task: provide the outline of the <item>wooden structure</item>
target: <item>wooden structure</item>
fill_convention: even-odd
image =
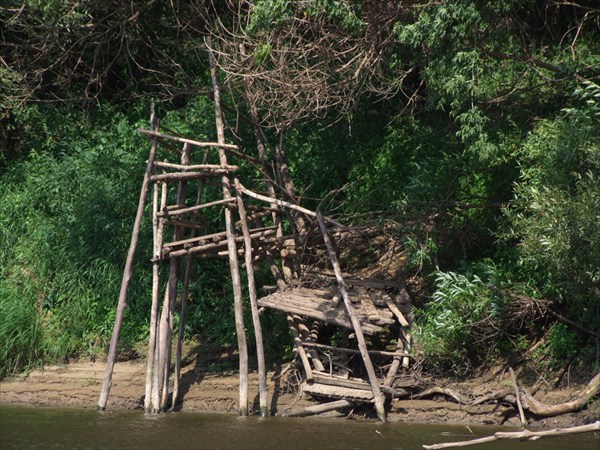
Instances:
[[[128,285],[146,197],[151,191],[153,235],[153,283],[145,399],[144,404],[146,412],[158,412],[178,402],[180,389],[181,348],[192,267],[196,259],[228,258],[231,274],[240,360],[240,415],[248,414],[248,357],[242,305],[242,282],[240,274],[240,258],[245,266],[257,353],[261,415],[267,415],[266,377],[259,312],[259,308],[269,308],[285,314],[294,340],[294,346],[304,374],[302,386],[304,393],[318,397],[339,400],[335,405],[358,402],[374,404],[378,417],[385,421],[384,399],[393,395],[393,382],[399,369],[408,365],[410,302],[401,280],[362,279],[342,273],[334,241],[346,232],[343,225],[281,198],[276,193],[275,174],[269,174],[265,163],[240,152],[236,145],[226,144],[220,106],[220,94],[213,63],[212,69],[216,119],[217,142],[202,142],[161,132],[159,120],[152,115],[152,130],[138,130],[149,138],[151,146],[123,280],[104,381],[98,407],[104,409],[107,402]],[[265,181],[269,193],[259,193],[245,187],[236,176],[239,170],[233,161],[244,160],[254,165]],[[268,264],[277,283],[266,296],[258,298],[252,269],[259,260]],[[223,214],[223,230],[209,232],[202,217],[209,211]],[[179,331],[174,329],[175,308],[180,307]],[[176,355],[171,355],[173,337],[177,336]],[[288,235],[282,232],[286,221],[292,230]],[[171,374],[173,377],[173,393],[169,395]],[[392,344],[381,350],[382,340]],[[380,350],[372,349],[377,340]]]

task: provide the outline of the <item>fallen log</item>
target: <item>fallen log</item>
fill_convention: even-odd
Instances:
[[[514,432],[497,432],[491,436],[465,441],[427,445],[422,446],[428,450],[436,450],[448,448],[461,447],[480,444],[495,441],[501,439],[514,439],[534,441],[544,437],[554,437],[580,433],[600,431],[600,421],[591,424],[567,428],[561,429],[554,429],[542,431],[532,431],[526,430]]]
[[[318,414],[342,408],[350,407],[353,404],[347,400],[339,400],[323,404],[302,408],[295,409],[288,411],[284,411],[282,414],[283,417],[301,417]]]

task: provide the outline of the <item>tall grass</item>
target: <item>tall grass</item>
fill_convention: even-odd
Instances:
[[[36,308],[35,299],[27,289],[19,289],[16,285],[5,280],[0,280],[0,343],[0,378],[21,369],[30,367],[40,362],[42,357],[40,320]]]

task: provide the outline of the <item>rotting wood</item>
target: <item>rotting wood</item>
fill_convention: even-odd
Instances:
[[[133,269],[133,260],[136,252],[141,222],[143,215],[145,202],[151,177],[158,144],[157,140],[153,138],[139,198],[138,202],[138,206],[127,256],[118,300],[117,309],[109,350],[103,383],[97,407],[98,410],[105,410],[108,397],[112,383],[112,377],[116,356],[121,327],[124,315],[126,304],[127,292]],[[158,129],[159,122],[155,115],[153,104],[151,115],[151,125],[154,130]]]
[[[547,437],[555,437],[581,433],[595,432],[600,431],[600,420],[590,424],[567,428],[546,430],[542,431],[532,431],[526,430],[514,432],[497,432],[491,436],[465,441],[438,444],[428,445],[422,445],[427,450],[439,450],[449,448],[461,447],[481,444],[502,439],[511,439],[528,440],[532,441]]]
[[[230,267],[234,294],[235,316],[236,329],[238,341],[239,356],[240,385],[239,389],[240,395],[240,402],[239,406],[240,414],[245,417],[248,413],[248,359],[246,338],[243,315],[242,292],[237,256],[237,247],[235,237],[235,227],[230,209],[225,209],[225,217]],[[213,92],[215,112],[215,119],[219,149],[219,160],[221,165],[227,165],[227,157],[224,150],[225,146],[224,126],[222,116],[220,97],[220,89],[217,78],[216,65],[212,52],[209,37],[207,41],[209,62]],[[222,189],[224,198],[232,198],[229,178],[225,174],[222,178]]]
[[[313,378],[312,368],[307,354],[305,349],[302,344],[299,331],[296,323],[292,315],[288,314],[286,317],[290,331],[291,331],[295,350],[299,357],[303,365],[305,372],[305,377],[307,381],[312,382]]]
[[[360,321],[358,319],[354,313],[354,308],[349,298],[344,280],[342,276],[341,271],[335,250],[329,237],[326,225],[320,210],[317,210],[316,215],[321,232],[326,245],[338,284],[339,289],[344,301],[345,306],[353,326],[361,355],[366,368],[374,399],[376,414],[381,421],[385,422],[386,418],[385,416],[384,399],[379,387],[379,383],[369,356]]]

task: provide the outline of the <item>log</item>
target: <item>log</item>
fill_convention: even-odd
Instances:
[[[560,429],[555,429],[540,431],[532,431],[526,430],[514,432],[497,432],[491,436],[465,441],[428,445],[422,445],[426,450],[438,450],[448,448],[462,447],[495,441],[501,439],[511,439],[528,440],[533,441],[541,438],[562,436],[580,433],[595,432],[600,431],[600,420],[590,424]]]
[[[225,217],[230,268],[234,295],[236,331],[238,340],[240,383],[239,389],[240,395],[239,414],[245,417],[248,413],[248,356],[243,314],[242,291],[237,256],[237,247],[235,237],[235,227],[230,209],[225,209]],[[220,89],[217,78],[216,63],[212,54],[210,36],[207,42],[210,71],[213,90],[215,113],[215,119],[219,149],[219,161],[221,165],[227,165],[227,156],[224,149],[228,146],[225,144],[224,125],[222,115],[220,97]],[[229,179],[226,174],[222,178],[223,198],[232,198]]]
[[[170,140],[182,143],[186,143],[194,146],[201,147],[216,147],[224,149],[237,149],[239,146],[232,144],[209,142],[202,142],[170,135],[153,131],[142,129],[138,129],[139,133],[147,135],[150,137],[162,139]]]
[[[317,208],[316,217],[327,248],[334,271],[340,292],[344,300],[345,306],[353,326],[361,355],[366,368],[369,380],[373,393],[376,412],[380,420],[385,422],[386,418],[385,416],[384,399],[379,386],[379,382],[376,375],[370,358],[360,322],[356,316],[346,288],[345,282],[342,276],[341,271],[335,250],[329,237],[326,225],[323,217],[319,209]]]
[[[109,350],[103,383],[97,407],[97,409],[101,411],[105,410],[108,397],[112,383],[112,377],[116,356],[119,338],[126,305],[127,292],[133,269],[133,260],[136,252],[142,217],[143,217],[145,201],[156,155],[158,144],[157,139],[153,139],[140,193],[136,215],[134,222],[130,244],[126,260],[119,296],[116,315]],[[159,122],[154,113],[154,105],[152,106],[151,123],[153,128],[158,129]]]
[[[352,406],[351,402],[347,400],[338,400],[331,402],[312,406],[304,408],[295,409],[288,411],[283,412],[282,415],[284,417],[303,417],[318,414]]]

